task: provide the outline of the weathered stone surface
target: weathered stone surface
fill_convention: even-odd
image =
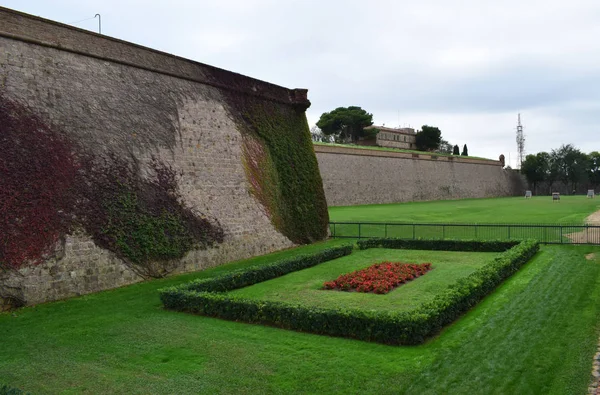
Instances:
[[[83,148],[92,152],[112,151],[134,158],[144,166],[156,155],[181,174],[180,188],[186,204],[193,209],[219,221],[226,234],[225,242],[216,248],[191,252],[179,262],[176,272],[197,270],[289,247],[294,244],[273,227],[263,208],[250,193],[241,159],[242,138],[222,97],[222,89],[242,89],[236,86],[220,87],[205,76],[208,66],[135,45],[23,14],[0,8],[0,92],[11,98],[24,102]],[[75,234],[67,237],[57,258],[36,267],[23,269],[20,276],[15,275],[1,281],[21,289],[21,297],[31,304],[99,291],[133,283],[142,280],[130,268],[108,251],[99,248],[84,234]],[[233,81],[244,79],[251,85],[250,91],[238,93],[262,97],[262,91],[268,91],[264,99],[291,106],[298,100],[308,103],[305,97],[291,90],[224,71],[230,74]]]
[[[429,154],[419,154],[401,153],[343,147],[314,145],[327,200],[329,206],[337,206],[451,199],[478,198],[522,195],[526,187],[523,180],[514,172],[503,169],[498,161],[458,157],[446,157]]]

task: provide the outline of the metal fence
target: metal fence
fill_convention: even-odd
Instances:
[[[428,239],[460,239],[483,240],[501,240],[534,239],[546,244],[591,244],[600,245],[600,226],[596,225],[566,224],[475,224],[459,223],[453,224],[431,223],[392,223],[370,222],[329,222],[331,238],[394,238],[415,239],[419,238]]]

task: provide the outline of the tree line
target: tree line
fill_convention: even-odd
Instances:
[[[529,183],[533,193],[548,194],[554,192],[559,192],[566,194],[584,193],[589,189],[596,189],[600,183],[600,153],[596,151],[586,154],[569,143],[549,152],[540,152],[536,154],[527,155],[521,166],[520,170]]]
[[[362,139],[374,139],[379,131],[376,129],[364,129],[373,125],[373,115],[358,106],[351,106],[349,107],[340,107],[330,112],[323,113],[316,125],[311,130],[313,141],[324,142],[349,143],[356,143]],[[462,153],[459,152],[459,146],[450,144],[447,140],[443,139],[439,128],[434,126],[423,125],[421,130],[417,131],[415,143],[417,150],[421,151],[468,156],[468,149],[466,143],[463,147]]]

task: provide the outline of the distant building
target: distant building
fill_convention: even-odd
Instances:
[[[376,134],[375,145],[385,147],[405,149],[416,150],[416,131],[412,128],[390,128],[383,126],[370,126],[365,128],[365,130],[369,130],[376,129],[380,131]]]

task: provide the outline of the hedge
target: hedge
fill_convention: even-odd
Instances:
[[[11,387],[7,385],[0,385],[0,395],[25,395],[26,393],[19,389]]]
[[[460,240],[439,240],[417,239],[372,238],[370,239],[364,239],[357,242],[359,249],[380,248],[401,249],[424,250],[460,251],[469,252],[503,252],[515,246],[521,242],[517,240],[505,241]]]
[[[420,344],[467,311],[525,264],[539,249],[539,242],[531,240],[518,243],[483,267],[453,284],[431,301],[409,312],[388,312],[353,309],[326,309],[282,302],[254,300],[228,295],[225,291],[255,283],[260,276],[245,273],[260,271],[262,267],[209,280],[199,281],[161,290],[161,299],[166,308],[230,320],[270,325],[282,328],[334,336],[338,336],[390,344]],[[462,242],[464,248],[471,248],[475,251],[486,251],[482,248],[496,248],[504,242],[470,242],[453,241],[455,248]],[[272,279],[279,265],[292,270],[291,260],[264,267]],[[379,240],[379,245],[389,247],[397,241]],[[304,257],[312,265],[295,264],[303,268],[312,266],[315,260]],[[420,246],[424,248],[430,241],[420,240]],[[364,242],[360,248],[368,248]],[[405,246],[401,243],[394,245]]]
[[[324,262],[351,254],[353,246],[348,244],[323,250],[312,254],[300,255],[296,257],[275,262],[275,263],[252,268],[233,271],[225,275],[207,279],[201,279],[190,282],[178,287],[174,287],[161,290],[161,294],[165,294],[168,290],[179,289],[203,292],[224,292],[248,286],[282,276],[289,273],[311,267]]]

